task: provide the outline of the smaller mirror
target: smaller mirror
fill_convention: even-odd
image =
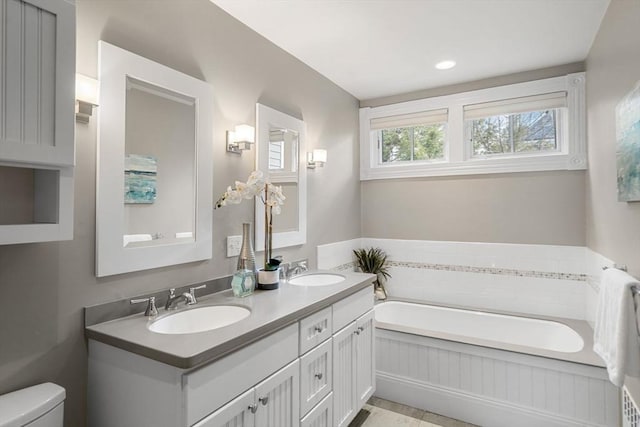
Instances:
[[[303,121],[261,104],[257,104],[256,111],[256,127],[257,145],[256,168],[263,171],[268,179],[274,184],[281,186],[286,199],[285,203],[280,214],[274,217],[273,224],[273,248],[278,248],[299,245],[306,243],[306,176],[305,159],[301,158],[300,153],[304,153],[305,135],[305,125]],[[264,245],[264,205],[256,203],[256,247],[261,249]]]

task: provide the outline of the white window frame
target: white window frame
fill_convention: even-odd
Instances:
[[[583,170],[587,168],[586,114],[585,97],[585,73],[574,73],[563,76],[479,90],[376,107],[360,108],[360,180],[365,180],[479,174],[563,170]],[[471,147],[466,142],[463,109],[465,105],[504,100],[555,92],[565,91],[567,95],[567,108],[562,110],[558,122],[560,138],[558,151],[550,152],[474,158],[471,157]],[[379,151],[376,131],[371,131],[370,124],[372,119],[415,113],[448,108],[448,118],[445,145],[445,160],[434,162],[402,162],[381,164],[379,160]]]

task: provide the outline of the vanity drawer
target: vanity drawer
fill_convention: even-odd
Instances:
[[[229,355],[197,370],[184,375],[182,379],[187,416],[187,425],[192,425],[264,379],[268,375],[276,371],[297,358],[298,342],[298,324],[296,323],[272,334]]]
[[[333,393],[331,393],[323,399],[314,409],[301,419],[300,427],[331,427],[333,419],[332,411],[333,407]]]
[[[338,331],[361,315],[373,308],[374,302],[373,286],[365,288],[350,296],[338,302],[333,305],[333,327],[335,331]]]
[[[332,307],[328,307],[302,319],[299,323],[300,325],[300,346],[299,354],[302,355],[314,347],[328,338],[332,335]]]
[[[332,390],[332,339],[329,339],[300,358],[300,413],[305,414],[310,410]]]

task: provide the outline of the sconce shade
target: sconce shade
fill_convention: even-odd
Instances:
[[[326,163],[327,159],[327,150],[323,149],[314,149],[312,154],[313,160],[316,163],[322,163],[322,164]]]
[[[249,125],[244,124],[235,126],[235,131],[227,131],[227,151],[237,154],[241,154],[243,150],[247,150],[251,149],[251,144],[255,143],[255,128]]]
[[[76,74],[75,86],[76,98],[76,121],[82,123],[88,123],[93,111],[93,107],[98,105],[98,81],[89,77],[80,74]]]
[[[76,100],[80,101],[94,105],[98,105],[98,81],[89,77],[80,74],[76,74]]]
[[[307,152],[307,168],[313,169],[318,166],[323,167],[327,160],[327,150],[323,149],[315,149],[311,152]]]

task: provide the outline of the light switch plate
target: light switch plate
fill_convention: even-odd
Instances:
[[[240,253],[242,242],[242,235],[237,235],[235,236],[227,236],[226,240],[227,242],[227,257],[231,257],[238,256]]]

